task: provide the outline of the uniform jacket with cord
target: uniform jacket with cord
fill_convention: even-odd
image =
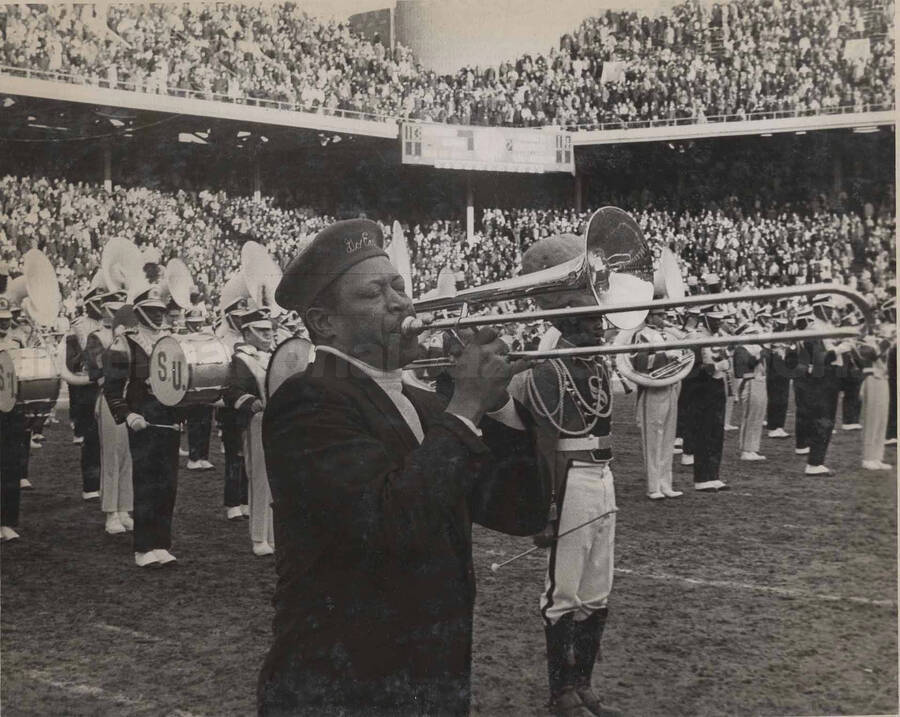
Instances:
[[[529,535],[543,528],[550,495],[537,469],[530,431],[516,430],[486,417],[481,423],[481,439],[460,419],[445,412],[446,401],[437,394],[406,385],[402,389],[419,416],[424,433],[421,445],[388,395],[366,374],[333,353],[319,352],[305,373],[286,380],[269,400],[263,419],[263,438],[275,520],[277,586],[275,594],[274,643],[264,663],[259,682],[259,714],[468,714],[475,582],[472,560],[472,522],[513,535]],[[519,409],[520,418],[528,426],[528,414]]]

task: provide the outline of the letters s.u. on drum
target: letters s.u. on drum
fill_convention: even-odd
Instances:
[[[49,350],[42,348],[18,348],[0,351],[0,412],[8,413],[18,404],[22,405],[28,415],[46,415],[51,411],[60,393],[61,379]]]
[[[154,346],[150,357],[149,382],[154,395],[163,405],[175,407],[212,404],[221,396],[227,384],[231,357],[226,345],[216,337],[208,335],[171,335],[159,339]]]
[[[272,354],[266,374],[266,387],[267,397],[272,395],[285,380],[295,374],[303,372],[311,359],[313,347],[310,341],[301,337],[291,337],[280,343]]]

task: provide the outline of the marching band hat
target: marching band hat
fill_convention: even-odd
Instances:
[[[530,246],[523,254],[521,275],[528,274],[556,266],[583,254],[584,249],[582,240],[572,234],[562,234],[539,240]]]
[[[707,318],[723,320],[729,315],[717,305],[705,305],[700,308],[700,313]]]
[[[813,315],[812,306],[807,306],[805,307],[801,307],[796,313],[794,319],[812,319]]]
[[[158,286],[153,285],[136,294],[132,299],[130,303],[136,308],[152,308],[156,307],[165,310],[167,307],[162,298],[161,292]]]
[[[358,263],[374,257],[389,257],[383,248],[383,232],[376,222],[366,219],[353,219],[337,222],[319,232],[305,250],[292,260],[287,267],[275,292],[275,301],[282,307],[298,311],[302,317],[320,293],[336,279]]]
[[[821,294],[812,298],[809,305],[813,308],[820,306],[830,308],[834,308],[834,303],[829,294]]]
[[[241,330],[248,328],[271,329],[272,325],[268,308],[263,307],[248,311],[236,316]]]
[[[10,303],[8,299],[4,297],[0,296],[0,319],[12,319],[12,314],[10,308]]]

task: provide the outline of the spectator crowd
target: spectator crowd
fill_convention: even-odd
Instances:
[[[155,248],[164,262],[177,255],[186,262],[207,305],[214,307],[225,281],[240,265],[240,245],[249,238],[264,244],[283,267],[296,254],[300,246],[335,218],[304,208],[287,210],[277,207],[271,197],[258,201],[221,192],[169,193],[151,189],[117,187],[108,193],[102,186],[58,179],[7,176],[0,178],[0,259],[5,259],[15,273],[25,252],[34,246],[47,254],[56,268],[68,307],[86,291],[108,237],[123,236],[144,249]],[[654,251],[666,245],[680,256],[686,283],[699,282],[705,273],[718,273],[726,291],[834,280],[877,295],[895,283],[895,218],[891,208],[865,205],[860,213],[835,210],[822,205],[754,207],[747,211],[734,201],[721,206],[675,211],[645,207],[622,206],[636,217]],[[589,210],[484,209],[474,235],[468,239],[461,221],[442,220],[410,225],[397,216],[405,230],[412,259],[412,296],[421,296],[436,286],[439,272],[446,267],[455,274],[457,287],[474,286],[518,275],[522,252],[539,238],[562,232],[582,234]],[[385,236],[390,237],[392,218],[384,223]]]
[[[70,80],[111,87],[239,102],[273,101],[299,111],[360,113],[368,119],[410,118],[426,121],[480,125],[593,127],[712,121],[718,118],[772,117],[780,113],[816,114],[893,106],[894,96],[893,1],[875,5],[869,0],[734,0],[721,4],[686,1],[661,14],[608,10],[586,20],[548,53],[529,54],[491,68],[463,66],[454,75],[439,75],[422,67],[408,49],[362,38],[345,23],[311,17],[294,3],[247,5],[232,4],[0,5],[0,66],[62,74]]]

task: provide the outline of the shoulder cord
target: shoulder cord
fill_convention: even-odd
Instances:
[[[604,411],[599,410],[603,395],[598,392],[596,406],[592,407],[579,392],[570,372],[561,360],[554,359],[550,361],[557,375],[557,384],[559,400],[554,410],[550,411],[547,407],[535,383],[533,371],[528,377],[527,386],[529,397],[537,413],[551,423],[558,433],[570,436],[580,436],[588,434],[595,426],[600,417],[608,417],[611,412],[611,405]],[[564,400],[566,393],[570,396],[582,421],[582,429],[572,430],[564,428],[564,415],[565,407]],[[585,411],[592,416],[593,420],[589,422],[585,416]]]

